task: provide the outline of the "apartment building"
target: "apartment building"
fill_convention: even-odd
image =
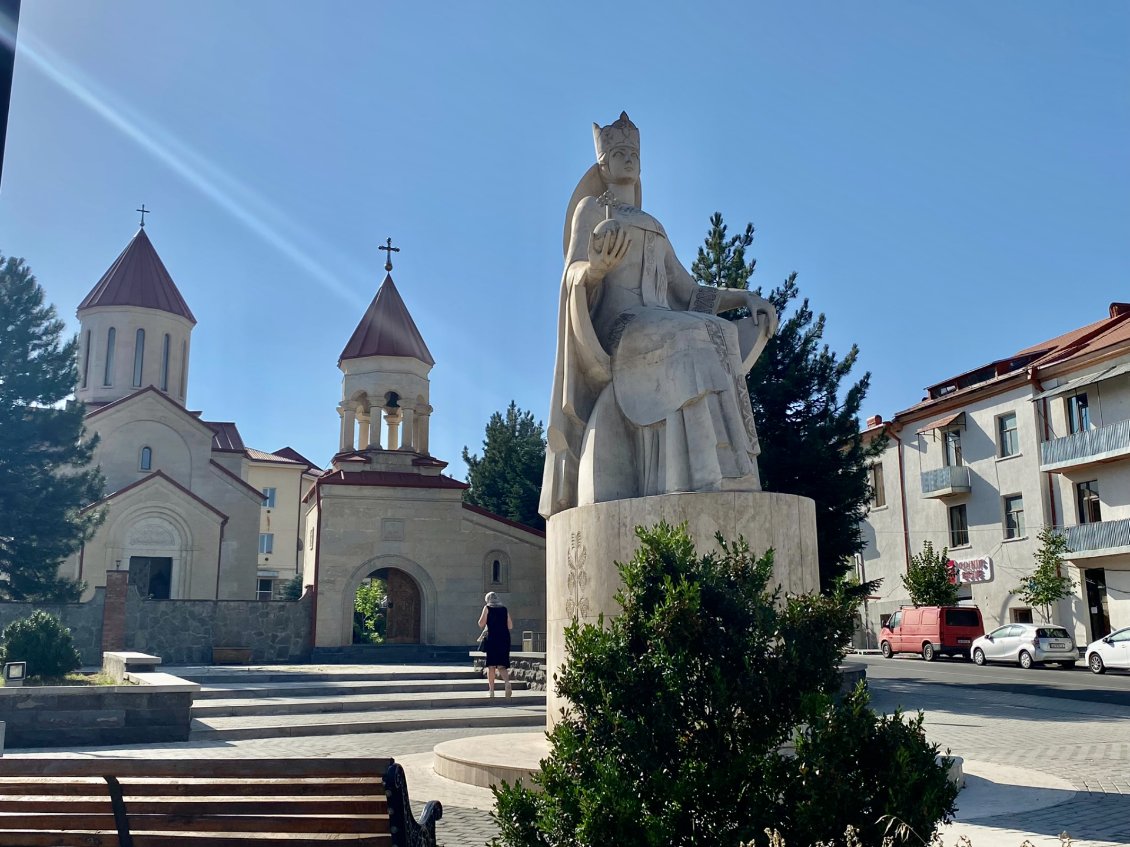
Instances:
[[[868,420],[865,438],[888,437],[887,447],[872,469],[874,500],[862,527],[867,545],[857,564],[861,577],[884,580],[863,611],[859,643],[875,646],[880,625],[901,605],[910,602],[901,580],[911,556],[921,551],[926,541],[948,550],[961,601],[981,607],[987,629],[1005,622],[1041,621],[1040,611],[1026,607],[1013,592],[1034,568],[1040,530],[1047,525],[1065,533],[1068,545],[1066,571],[1076,582],[1076,593],[1053,610],[1053,619],[1071,629],[1080,644],[1130,624],[1130,303],[1113,303],[1106,318],[929,387],[924,400],[884,421],[879,415]]]

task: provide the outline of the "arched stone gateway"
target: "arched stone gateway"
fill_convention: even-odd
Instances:
[[[343,634],[342,644],[351,644],[354,600],[358,588],[366,579],[376,578],[385,582],[389,603],[386,614],[385,642],[400,644],[435,644],[435,613],[437,598],[435,585],[426,571],[415,562],[400,556],[388,555],[373,558],[360,565],[351,576],[349,589],[343,598],[342,620],[350,629]]]

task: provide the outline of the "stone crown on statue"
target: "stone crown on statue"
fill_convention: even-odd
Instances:
[[[640,134],[638,129],[631,121],[623,110],[618,120],[607,126],[601,127],[594,122],[593,127],[594,143],[598,162],[603,160],[607,154],[617,147],[629,147],[639,152],[640,147]]]

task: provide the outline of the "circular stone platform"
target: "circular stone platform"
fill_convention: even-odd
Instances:
[[[486,788],[505,780],[511,784],[520,781],[531,788],[530,776],[540,770],[540,761],[549,754],[548,740],[543,732],[537,732],[510,733],[476,736],[448,741],[436,745],[433,751],[433,769],[439,775],[455,781]]]

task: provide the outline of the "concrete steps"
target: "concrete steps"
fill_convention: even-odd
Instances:
[[[191,714],[193,718],[216,718],[238,716],[261,716],[348,713],[396,710],[411,710],[499,705],[500,692],[492,702],[480,682],[475,691],[461,690],[356,694],[333,697],[319,696],[286,697],[281,696],[229,699],[215,699],[194,703]],[[527,691],[522,688],[514,688],[512,701],[544,706],[546,699],[544,692]]]
[[[504,698],[501,685],[494,699],[488,697],[484,678],[466,666],[395,666],[323,668],[177,668],[178,674],[202,684],[192,709],[191,741],[227,739],[281,738],[442,728],[533,727],[544,725],[546,696],[543,691],[527,690],[524,683],[514,683],[512,698]]]

